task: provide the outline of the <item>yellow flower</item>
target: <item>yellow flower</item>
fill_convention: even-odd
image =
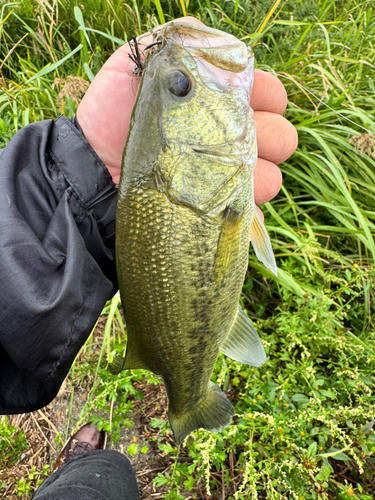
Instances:
[[[305,434],[302,430],[300,433],[301,436],[304,436]]]
[[[284,432],[282,428],[280,426],[278,429],[278,433],[281,434],[285,433]]]
[[[259,399],[262,399],[262,396],[261,395],[257,395],[258,400]]]
[[[349,497],[352,497],[354,495],[354,491],[352,487],[350,485],[348,488],[347,486],[346,493]]]
[[[256,403],[256,400],[254,399],[252,399],[252,403]]]

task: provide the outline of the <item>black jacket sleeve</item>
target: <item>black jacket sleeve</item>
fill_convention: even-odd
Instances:
[[[115,217],[117,190],[106,168],[79,130],[63,115],[55,121],[49,120],[26,126],[17,133],[5,149],[0,151],[0,414],[22,413],[32,411],[46,405],[54,398],[76,355],[90,333],[105,303],[117,290],[114,249],[115,231]]]

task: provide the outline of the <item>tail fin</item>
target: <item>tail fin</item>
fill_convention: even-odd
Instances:
[[[197,406],[188,412],[178,413],[168,412],[170,424],[174,434],[176,444],[181,444],[186,437],[195,430],[201,428],[214,432],[219,432],[224,427],[229,425],[234,414],[234,408],[228,400],[226,396],[216,384],[210,382],[206,396]]]

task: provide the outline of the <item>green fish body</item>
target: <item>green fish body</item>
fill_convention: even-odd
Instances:
[[[176,442],[180,443],[193,430],[200,428],[217,431],[230,423],[234,410],[224,393],[210,379],[220,351],[239,361],[259,367],[265,360],[264,349],[252,325],[239,307],[239,299],[248,262],[248,250],[251,237],[257,255],[275,272],[276,268],[267,234],[256,213],[253,192],[253,175],[257,154],[253,113],[249,105],[254,68],[253,56],[245,45],[232,36],[210,28],[175,22],[168,25],[155,36],[156,44],[149,50],[125,149],[119,191],[116,236],[117,265],[122,303],[124,307],[128,336],[125,360],[115,359],[111,370],[144,368],[161,376],[166,386],[169,403],[168,414]]]

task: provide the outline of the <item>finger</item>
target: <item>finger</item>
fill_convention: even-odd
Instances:
[[[258,156],[277,164],[281,163],[291,156],[296,149],[298,144],[298,135],[294,126],[287,120],[283,117],[277,114],[262,111],[258,111],[254,113],[256,125],[256,130],[258,149]]]
[[[264,215],[260,208],[258,207],[256,207],[256,209],[260,218],[263,223],[264,221]]]
[[[262,158],[258,158],[255,170],[254,171],[254,196],[256,205],[261,205],[273,199],[279,193],[282,183],[282,174],[279,168],[273,163]]]
[[[259,70],[255,70],[254,81],[250,102],[251,106],[254,111],[268,111],[274,113],[283,114],[287,105],[287,93],[281,81],[276,77],[270,73]]]

